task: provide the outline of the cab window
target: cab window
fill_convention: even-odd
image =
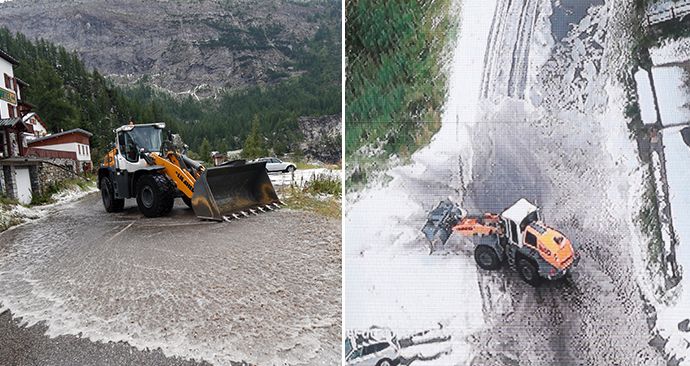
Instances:
[[[347,358],[348,361],[353,359],[358,358],[362,356],[362,348],[358,348],[351,353],[350,354]]]
[[[536,244],[537,240],[535,235],[528,231],[527,231],[525,235],[525,243],[531,246],[536,247],[537,243]]]
[[[128,161],[133,162],[138,162],[138,152],[135,144],[131,137],[128,133],[124,132],[120,132],[118,139],[120,152]]]
[[[518,243],[518,236],[517,225],[511,220],[505,220],[508,224],[508,228],[510,237],[510,240],[515,243]]]

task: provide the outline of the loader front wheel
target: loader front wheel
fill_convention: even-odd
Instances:
[[[125,201],[124,199],[116,199],[115,197],[113,184],[110,178],[106,176],[101,179],[100,185],[101,195],[105,210],[110,213],[115,212],[119,212],[123,210]]]
[[[537,286],[541,283],[541,278],[539,277],[538,270],[536,266],[533,262],[526,258],[523,257],[518,259],[517,264],[517,270],[520,276],[524,281],[533,286]]]
[[[152,218],[166,215],[171,211],[174,204],[174,191],[171,183],[166,176],[158,174],[149,174],[141,177],[137,183],[137,203],[140,211],[147,217]]]
[[[500,261],[496,252],[493,248],[485,245],[479,245],[475,248],[474,253],[475,260],[480,268],[487,270],[497,270],[500,266]]]

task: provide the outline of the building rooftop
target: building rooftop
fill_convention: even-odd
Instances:
[[[69,134],[74,133],[80,133],[89,136],[90,138],[93,134],[85,130],[78,128],[62,132],[49,135],[32,140],[28,143],[32,144],[41,141],[49,140],[50,139]]]
[[[17,60],[4,51],[5,50],[0,49],[0,58],[4,59],[14,65],[18,65],[19,64]]]
[[[7,126],[12,127],[10,126],[14,126],[17,123],[22,121],[22,119],[20,118],[6,118],[4,119],[0,119],[0,127]]]

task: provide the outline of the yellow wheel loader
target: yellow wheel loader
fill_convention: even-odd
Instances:
[[[243,160],[236,160],[220,166],[208,168],[186,156],[186,148],[179,137],[170,133],[164,138],[165,123],[126,125],[115,130],[116,141],[113,147],[106,155],[98,170],[98,183],[106,212],[117,212],[123,210],[125,199],[136,198],[139,210],[147,217],[156,217],[166,215],[172,210],[175,198],[180,197],[190,207],[199,218],[219,221],[234,219],[272,210],[280,207],[281,203],[266,171],[265,162],[255,163],[248,163]]]

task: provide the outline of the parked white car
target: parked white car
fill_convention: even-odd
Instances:
[[[400,360],[400,347],[396,338],[389,332],[390,336],[381,337],[379,336],[368,337],[356,336],[348,336],[345,340],[345,344],[346,364],[354,366],[393,366],[399,364]]]
[[[296,164],[289,162],[284,162],[277,158],[271,157],[264,157],[266,158],[261,158],[254,160],[257,162],[266,162],[266,170],[269,172],[291,172],[296,170]]]

